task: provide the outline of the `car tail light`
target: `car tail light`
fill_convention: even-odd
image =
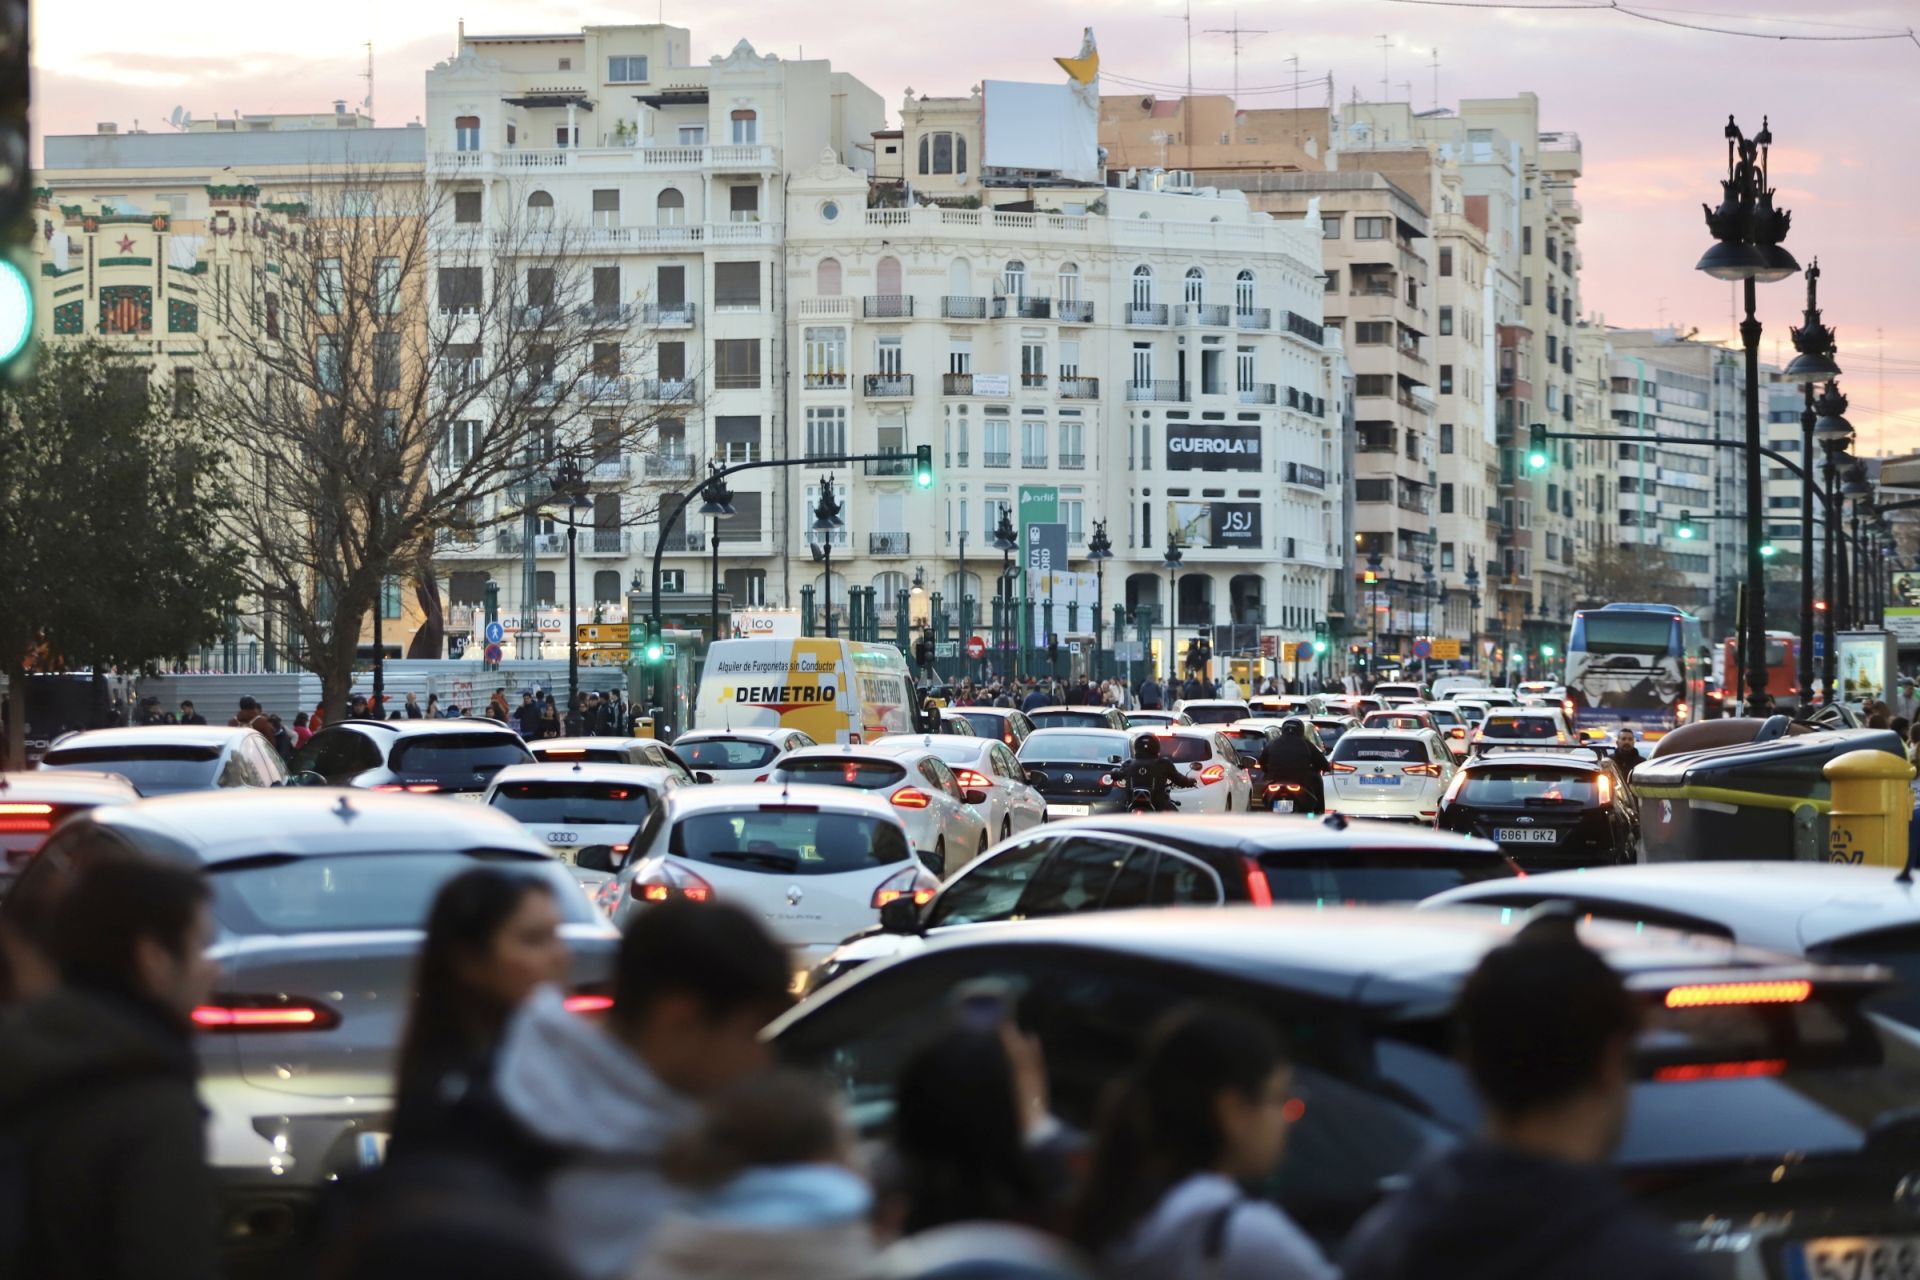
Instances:
[[[697,902],[709,901],[712,896],[712,889],[709,883],[693,872],[675,864],[661,861],[636,875],[632,892],[643,902],[662,903],[678,897]]]
[[[51,804],[14,802],[0,804],[0,833],[45,833],[50,831],[54,823],[54,808]]]
[[[925,792],[910,786],[902,788],[891,795],[890,801],[895,807],[920,810],[926,809],[930,803],[930,798]]]
[[[976,771],[969,769],[957,769],[955,773],[960,786],[964,788],[971,788],[986,789],[992,787],[992,780]]]
[[[1273,901],[1270,887],[1263,869],[1257,860],[1251,856],[1243,858],[1249,900],[1256,906],[1271,906]]]
[[[1438,777],[1441,769],[1437,763],[1426,763],[1405,765],[1402,770],[1403,774],[1410,775]]]
[[[1802,1003],[1812,996],[1812,984],[1808,980],[1794,979],[1683,985],[1668,989],[1664,999],[1665,1008],[1674,1009],[1744,1005]]]
[[[764,782],[768,780],[770,775],[766,773],[763,773],[756,776],[754,780],[756,782]]]
[[[191,1016],[195,1027],[208,1031],[259,1032],[327,1030],[340,1024],[339,1015],[331,1008],[316,1001],[275,996],[223,995],[214,996],[212,1003],[195,1007]]]
[[[438,784],[426,783],[414,783],[410,784],[379,784],[371,789],[377,792],[403,792],[419,794],[437,793],[441,789]]]
[[[1655,1070],[1653,1078],[1656,1082],[1685,1082],[1734,1079],[1780,1075],[1786,1070],[1785,1059],[1756,1059],[1748,1060],[1663,1066]]]
[[[1684,721],[1688,719],[1690,714],[1690,707],[1685,702],[1681,702],[1676,705],[1675,712],[1677,720]]]
[[[1448,737],[1455,739],[1464,739],[1467,735],[1464,727],[1456,726],[1448,728]]]
[[[1330,762],[1329,766],[1330,772],[1341,773],[1352,773],[1356,771],[1356,766],[1338,762]]]
[[[1204,784],[1211,784],[1219,782],[1225,778],[1225,765],[1216,763],[1208,765],[1199,771],[1198,776],[1200,781]]]
[[[922,866],[916,864],[885,880],[873,893],[871,904],[876,911],[894,900],[910,896],[916,906],[925,906],[939,889],[939,880]]]
[[[1600,805],[1610,805],[1612,800],[1612,779],[1603,773],[1596,776],[1597,793]]]
[[[613,1007],[614,1001],[612,997],[604,994],[579,992],[564,997],[563,1006],[568,1012],[583,1015],[604,1013]]]

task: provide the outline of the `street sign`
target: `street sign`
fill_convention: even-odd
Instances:
[[[630,662],[630,651],[626,649],[597,648],[580,650],[580,659],[582,664],[591,667],[624,666]]]
[[[1069,651],[1071,656],[1079,656],[1082,650],[1081,642],[1077,640],[1069,641]]]
[[[610,644],[626,648],[630,638],[630,627],[626,624],[598,623],[576,624],[576,641],[581,644]]]
[[[505,627],[496,619],[487,623],[484,629],[484,639],[488,644],[495,645],[502,643],[505,636]]]
[[[1146,660],[1146,645],[1143,641],[1117,641],[1114,646],[1115,658],[1118,662],[1134,662]]]
[[[945,641],[934,644],[934,654],[936,659],[954,659],[960,657],[961,645],[956,641]]]
[[[485,662],[496,665],[502,661],[503,651],[499,643],[489,643],[486,647],[483,654]]]
[[[970,636],[966,643],[967,656],[972,659],[979,660],[985,657],[988,649],[986,641],[978,635]]]
[[[1423,638],[1415,640],[1412,646],[1412,653],[1415,658],[1423,660],[1431,658],[1433,654],[1433,647],[1430,641]]]
[[[1430,657],[1439,660],[1455,660],[1461,656],[1461,649],[1460,642],[1455,639],[1434,639],[1429,642]]]
[[[1823,659],[1826,651],[1825,636],[1824,631],[1815,631],[1813,638],[1813,647],[1812,652],[1815,659]]]

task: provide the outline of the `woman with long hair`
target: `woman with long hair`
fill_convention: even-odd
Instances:
[[[1200,1006],[1175,1011],[1153,1029],[1141,1058],[1108,1096],[1095,1141],[1093,1160],[1073,1221],[1072,1236],[1118,1280],[1332,1280],[1336,1273],[1309,1238],[1273,1203],[1247,1197],[1242,1185],[1272,1173],[1284,1151],[1292,1072],[1273,1030],[1264,1022],[1233,1009]]]
[[[555,704],[551,701],[547,701],[542,704],[538,737],[542,739],[558,738],[563,736],[562,726]]]

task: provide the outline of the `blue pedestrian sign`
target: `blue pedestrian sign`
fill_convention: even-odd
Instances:
[[[495,620],[487,623],[484,630],[484,640],[490,644],[499,644],[504,640],[505,632],[503,625],[499,621]]]
[[[1824,659],[1826,647],[1825,633],[1821,631],[1816,631],[1813,636],[1812,654],[1815,659]]]

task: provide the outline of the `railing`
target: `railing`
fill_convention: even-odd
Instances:
[[[1100,394],[1098,377],[1070,376],[1063,375],[1059,380],[1058,388],[1060,397],[1064,399],[1089,400],[1097,400]]]
[[[905,532],[895,532],[883,533],[876,532],[868,534],[868,553],[873,556],[905,556],[910,554],[910,535]]]
[[[1129,303],[1126,309],[1126,324],[1130,326],[1166,325],[1168,317],[1168,307],[1164,304],[1150,304],[1144,305]]]
[[[865,318],[907,318],[913,316],[913,298],[909,295],[899,295],[868,295],[863,298],[862,313]]]
[[[644,554],[651,554],[657,546],[666,553],[703,553],[707,548],[706,534],[704,530],[675,530],[662,541],[657,530],[646,530],[642,535],[640,551]]]
[[[684,224],[517,229],[492,232],[493,249],[504,254],[550,255],[558,251],[682,249],[703,244],[736,245],[761,245],[774,243],[782,228],[772,223],[746,222],[738,223]]]
[[[1057,317],[1061,322],[1089,324],[1094,322],[1094,303],[1090,300],[1069,300],[1063,299],[1056,302],[1055,308]]]
[[[1043,388],[1047,385],[1048,377],[1043,373],[1027,373],[1023,372],[1020,376],[1020,385],[1024,388]]]
[[[593,482],[621,482],[628,479],[632,470],[630,460],[624,456],[616,456],[593,461],[587,472],[587,478]]]
[[[509,172],[544,171],[574,168],[606,171],[627,168],[653,170],[716,169],[720,170],[763,169],[775,164],[775,149],[770,145],[718,144],[697,146],[634,146],[538,148],[436,152],[429,156],[429,167],[435,171],[478,172],[488,171]]]
[[[541,328],[557,323],[560,318],[560,308],[551,304],[544,305],[523,305],[515,307],[513,313],[514,323],[521,328]]]
[[[537,533],[535,540],[535,555],[564,555],[567,549],[567,536],[563,533]]]
[[[645,477],[652,480],[677,481],[691,479],[695,472],[695,457],[685,454],[666,453],[647,455],[643,461]]]
[[[624,375],[593,375],[582,379],[581,385],[583,397],[590,401],[599,401],[626,398],[630,393],[633,380]]]
[[[1289,310],[1286,314],[1286,331],[1318,345],[1324,345],[1325,326]]]
[[[1011,453],[1006,451],[982,451],[982,465],[991,468],[1008,468],[1011,463]]]
[[[1270,405],[1276,402],[1276,384],[1266,383],[1254,383],[1238,387],[1238,402],[1245,405]]]
[[[845,387],[847,383],[847,374],[843,371],[808,373],[804,375],[804,389],[828,389]]]
[[[942,377],[942,393],[946,396],[971,396],[974,392],[974,375],[970,373],[944,373]]]
[[[632,304],[620,302],[594,302],[580,305],[577,315],[581,322],[595,327],[624,326],[631,323],[633,312]]]
[[[525,394],[536,403],[551,403],[557,400],[560,394],[558,384],[550,375],[536,381],[527,377],[515,378],[514,386],[515,392]]]
[[[689,326],[696,322],[697,304],[689,302],[674,303],[645,303],[643,317],[645,324],[658,327]]]
[[[1186,303],[1179,306],[1176,323],[1187,326],[1226,326],[1229,321],[1229,308],[1224,305],[1214,304]]]
[[[435,537],[435,555],[449,557],[476,557],[496,554],[492,540],[481,533],[440,531]]]
[[[1160,402],[1177,403],[1186,400],[1183,384],[1177,380],[1150,380],[1146,381],[1130,381],[1126,387],[1126,401],[1131,402]]]
[[[1050,298],[1039,296],[998,296],[993,299],[993,315],[997,318],[1047,319],[1052,315]]]
[[[914,471],[914,459],[905,453],[881,459],[869,459],[864,464],[864,474],[873,477],[910,477]]]
[[[823,452],[805,451],[801,457],[801,466],[805,469],[815,470],[836,468],[841,465],[839,458],[845,452],[844,447],[836,447]]]
[[[850,534],[847,529],[835,529],[833,530],[807,530],[806,535],[806,542],[812,546],[827,546],[835,548],[844,548],[851,545]]]
[[[946,295],[941,298],[941,317],[948,319],[984,319],[986,315],[986,298],[980,296]]]
[[[647,401],[692,403],[698,400],[698,385],[695,381],[685,378],[671,379],[654,378],[641,380],[641,398]]]
[[[1271,327],[1271,308],[1246,308],[1236,310],[1234,318],[1235,327],[1241,329],[1266,330]]]
[[[1425,494],[1412,494],[1401,492],[1396,495],[1396,505],[1401,509],[1421,514],[1431,514],[1431,500]]]
[[[595,528],[582,531],[578,549],[579,554],[591,556],[624,555],[631,550],[631,531],[624,529],[607,529]]]
[[[1023,452],[1021,462],[1022,468],[1033,469],[1041,469],[1047,467],[1047,460],[1044,452],[1032,453]]]
[[[798,305],[800,318],[805,319],[828,318],[851,318],[853,314],[853,297],[826,297],[800,300]]]
[[[868,398],[898,398],[911,397],[914,393],[914,376],[910,374],[870,374],[863,377],[863,395]]]
[[[1058,455],[1058,466],[1063,469],[1083,469],[1085,465],[1085,454],[1078,452],[1069,453],[1063,452]]]

